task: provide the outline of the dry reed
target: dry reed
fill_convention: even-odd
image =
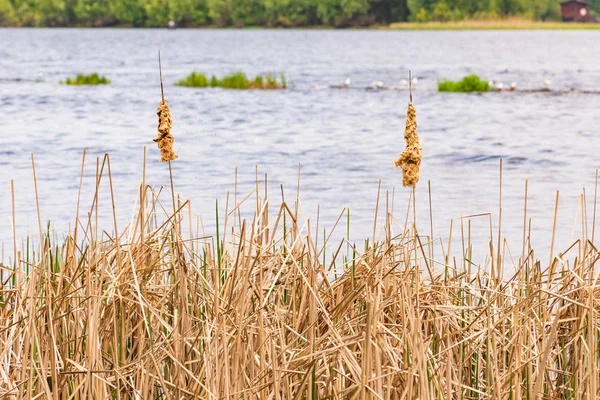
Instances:
[[[494,242],[490,241],[490,258],[481,265],[472,265],[467,250],[463,259],[454,259],[444,252],[439,260],[432,259],[432,246],[438,242],[386,219],[384,241],[369,244],[362,252],[350,243],[320,243],[298,215],[298,200],[273,202],[255,192],[254,217],[246,221],[239,216],[243,201],[234,203],[220,223],[226,236],[206,236],[188,202],[178,202],[174,213],[163,202],[157,190],[143,184],[131,225],[111,236],[97,229],[98,188],[107,175],[112,188],[109,157],[105,157],[97,175],[97,194],[89,211],[63,243],[52,243],[40,224],[41,246],[35,253],[24,251],[13,266],[4,266],[0,306],[0,397],[10,399],[52,398],[57,399],[436,399],[590,399],[598,397],[600,287],[595,266],[600,254],[594,244],[584,237],[546,264],[536,259],[525,235],[522,257],[501,260],[517,272],[500,280],[490,273],[496,264]]]

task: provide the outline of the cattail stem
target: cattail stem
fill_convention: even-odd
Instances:
[[[160,54],[160,49],[158,52],[159,70],[160,80],[161,92],[161,96],[163,103],[165,100],[164,95],[164,91],[162,75],[161,59]]]
[[[412,72],[413,71],[409,70],[409,100],[411,104],[413,100],[412,93]]]
[[[170,180],[171,192],[173,209],[174,219],[176,222],[175,216],[177,209],[175,200],[174,191],[173,177],[172,170],[171,162],[170,160],[168,161]]]

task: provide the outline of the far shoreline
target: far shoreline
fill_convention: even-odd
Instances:
[[[136,27],[129,25],[88,26],[84,25],[58,26],[0,26],[0,29],[134,29],[147,30],[154,29],[177,30],[279,30],[283,31],[290,30],[368,30],[391,31],[443,31],[453,30],[457,31],[492,30],[600,30],[600,22],[587,22],[537,21],[518,19],[502,19],[498,20],[470,20],[439,22],[434,21],[428,22],[398,22],[387,25],[379,24],[368,26],[359,26],[337,27],[329,25],[292,26],[228,26],[222,27],[214,25],[194,26],[179,26],[173,29],[159,26],[153,27]]]

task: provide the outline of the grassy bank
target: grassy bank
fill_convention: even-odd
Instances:
[[[600,29],[600,23],[571,23],[552,21],[545,22],[520,19],[506,19],[504,20],[471,20],[440,22],[431,22],[417,23],[413,22],[399,23],[393,23],[388,27],[392,30],[595,30]]]
[[[408,203],[395,219],[386,212],[385,223],[372,229],[382,237],[355,244],[347,241],[332,242],[331,230],[314,232],[317,221],[299,219],[299,200],[279,190],[271,199],[260,185],[248,196],[236,193],[227,203],[227,212],[213,215],[218,227],[215,235],[209,235],[188,202],[145,184],[153,179],[144,175],[130,226],[112,226],[113,235],[97,227],[98,205],[95,201],[74,209],[75,228],[63,242],[53,242],[40,221],[41,246],[34,246],[35,238],[14,254],[14,260],[2,266],[0,301],[0,397],[27,399],[39,395],[48,398],[169,398],[238,399],[271,398],[288,399],[357,398],[424,399],[447,398],[593,398],[600,395],[598,370],[600,343],[600,290],[595,266],[599,253],[593,244],[595,227],[591,222],[571,248],[540,260],[532,248],[525,227],[522,247],[510,255],[500,246],[501,230],[494,231],[486,263],[474,266],[469,257],[472,251],[470,229],[444,243],[430,232],[417,232],[416,226],[430,226],[429,212],[420,212],[418,221]],[[100,160],[95,199],[101,198],[98,187],[112,191],[109,157]],[[351,216],[346,210],[341,213],[338,229],[345,233]],[[254,218],[241,219],[240,208],[255,210]],[[462,248],[462,258],[451,257],[450,248]]]

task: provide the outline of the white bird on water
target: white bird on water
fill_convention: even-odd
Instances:
[[[546,86],[550,86],[552,85],[552,81],[548,78],[544,80],[544,82]]]
[[[401,87],[402,86],[406,86],[408,85],[408,81],[406,79],[402,79],[400,82]]]
[[[373,86],[379,89],[384,87],[384,83],[381,81],[373,81],[372,83],[372,87]]]
[[[413,78],[412,79],[412,84],[414,85],[418,83],[418,79],[419,78],[415,77]]]
[[[351,79],[349,77],[345,79],[344,83],[344,87],[348,87],[351,83]]]

